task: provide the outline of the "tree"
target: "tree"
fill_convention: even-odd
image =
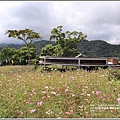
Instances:
[[[50,44],[46,45],[46,46],[42,48],[41,52],[41,56],[53,56],[55,53],[55,46],[51,45],[53,44]]]
[[[68,31],[64,32],[62,32],[62,27],[64,26],[58,26],[58,27],[51,30],[51,33],[50,40],[55,39],[56,41],[56,47],[55,45],[56,52],[56,56],[67,56],[65,57],[72,56],[70,57],[75,56],[78,54],[77,47],[77,43],[81,40],[82,40],[86,39],[87,35],[85,35],[81,32],[74,31],[72,32]]]
[[[27,47],[21,47],[19,50],[19,57],[24,59],[28,59],[29,57],[28,51]],[[30,48],[30,55],[31,59],[35,58],[36,54],[36,49],[34,48]]]
[[[8,31],[4,34],[8,34],[8,37],[11,38],[17,38],[18,40],[22,40],[25,44],[28,50],[28,51],[29,61],[30,59],[30,54],[31,42],[32,44],[34,40],[42,39],[42,37],[39,33],[35,32],[34,31],[29,29],[24,29],[26,30],[6,30]]]
[[[0,53],[0,56],[1,60],[7,60],[9,63],[10,65],[12,58],[13,60],[13,56],[17,53],[17,50],[13,48],[10,48],[7,46],[3,48],[2,49]]]

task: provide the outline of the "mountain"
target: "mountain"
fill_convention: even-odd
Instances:
[[[86,40],[83,40],[79,42],[78,45],[78,49],[81,53],[82,51],[85,53],[82,53],[88,57],[120,57],[120,45],[114,45],[110,44],[105,41],[101,40],[94,40],[90,41]]]
[[[90,41],[86,40],[83,40],[79,41],[79,42],[77,46],[79,47],[77,48],[80,53],[83,52],[83,54],[87,57],[120,57],[120,45],[114,45],[110,44],[103,40],[92,40]],[[53,44],[54,46],[55,42],[55,41],[42,40],[40,41],[34,42],[35,46],[36,44],[37,49],[37,53],[39,54],[41,49],[47,45],[48,44]],[[21,47],[26,46],[23,44],[7,44],[9,45],[1,46],[0,47],[0,51],[3,47],[7,46],[11,48],[19,49]]]
[[[40,52],[40,50],[48,44],[55,44],[55,42],[54,41],[42,40],[40,41],[38,41],[34,42],[34,43],[37,48],[37,52]],[[18,49],[26,45],[24,44],[0,44],[0,50],[1,52],[2,48],[8,46],[9,48],[13,48]],[[38,53],[38,54],[39,54],[40,53]]]
[[[42,40],[40,41],[34,42],[35,46],[40,50],[48,44],[53,44],[54,46],[55,42],[54,41]]]
[[[0,47],[6,46],[8,44],[4,43],[0,43]]]
[[[26,46],[23,44],[7,44],[1,45],[0,43],[0,50],[1,52],[2,48],[8,46],[9,48],[13,48],[18,49],[21,47]]]

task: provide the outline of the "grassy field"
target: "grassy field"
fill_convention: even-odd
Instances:
[[[0,118],[120,118],[120,80],[115,80],[114,77],[109,78],[110,70],[108,69],[104,70],[100,69],[96,72],[97,71],[88,72],[83,70],[79,70],[62,72],[55,70],[50,72],[44,71],[46,72],[41,72],[41,67],[35,71],[33,70],[33,66],[6,66],[4,67],[0,67]]]

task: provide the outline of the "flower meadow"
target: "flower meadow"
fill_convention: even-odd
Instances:
[[[57,70],[55,70],[48,72],[46,71],[42,72],[38,69],[35,71],[32,70],[33,66],[7,66],[3,67],[0,67],[0,118],[120,118],[120,81],[117,81],[113,78],[109,79],[109,69],[100,69],[97,71],[93,71],[89,72],[80,69],[72,71],[61,72]]]

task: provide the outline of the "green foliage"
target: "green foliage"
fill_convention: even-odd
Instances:
[[[0,60],[4,60],[8,59],[6,60],[11,61],[14,57],[15,54],[17,54],[17,50],[13,48],[10,48],[7,46],[3,48],[0,53]]]
[[[120,70],[116,70],[110,69],[109,72],[109,77],[108,75],[109,80],[116,80],[120,81]]]
[[[54,39],[56,44],[54,47],[50,46],[46,46],[46,47],[42,49],[42,54],[44,50],[44,53],[46,53],[46,55],[51,55],[48,51],[47,48],[52,49],[51,51],[52,51],[52,56],[64,56],[68,57],[69,55],[69,57],[76,56],[78,53],[77,49],[77,45],[78,41],[85,39],[86,39],[87,36],[82,34],[82,32],[73,31],[73,32],[68,31],[64,32],[62,32],[62,27],[64,26],[58,26],[57,28],[53,28],[51,31],[50,40]]]
[[[41,56],[50,56],[54,55],[56,51],[55,50],[55,46],[51,45],[53,44],[49,44],[44,47],[43,48],[41,51]]]
[[[120,45],[113,45],[106,42],[102,40],[94,40],[90,41],[86,40],[80,40],[77,44],[77,51],[79,52],[84,51],[83,55],[84,54],[87,57],[120,57]],[[46,45],[51,44],[54,46],[56,46],[55,49],[59,52],[61,51],[57,50],[58,49],[55,43],[55,41],[41,40],[43,41],[38,41],[34,42],[34,43],[37,48],[36,47],[37,53],[38,56],[40,54],[40,50],[46,46]],[[9,48],[13,48],[18,49],[25,46],[24,44],[19,44],[21,45],[15,44],[9,44],[7,45]],[[60,53],[59,53],[55,55],[56,57],[58,54],[62,54]],[[3,47],[1,47],[0,50],[1,51]]]
[[[8,37],[11,38],[18,38],[16,39],[21,40],[25,43],[28,50],[28,51],[29,61],[30,59],[31,53],[30,52],[30,48],[33,47],[33,40],[43,39],[42,38],[42,37],[39,33],[35,32],[34,31],[29,29],[24,29],[26,30],[9,30],[4,34],[8,34]]]
[[[32,42],[35,40],[42,39],[42,38],[39,33],[34,32],[34,31],[29,29],[21,30],[9,30],[4,34],[8,34],[8,37],[11,38],[16,38],[19,40],[20,40],[24,41],[25,45],[17,45],[9,44],[8,47],[18,49],[24,46],[28,47],[28,55],[30,55],[30,51],[29,48],[33,47],[34,46],[29,46],[29,44],[34,43],[34,44],[36,48],[36,53],[38,56],[42,48],[44,48],[41,53],[41,55],[45,55],[62,56],[75,56],[82,51],[84,51],[85,56],[88,57],[120,57],[120,45],[113,45],[106,42],[102,40],[93,40],[89,41],[84,39],[88,36],[85,35],[84,36],[82,32],[72,31],[73,32],[68,31],[64,32],[62,30],[63,26],[59,26],[57,27],[52,29],[51,31],[50,40],[57,40],[55,41],[48,41],[44,40],[42,41]],[[49,51],[53,51],[53,55],[52,52],[48,52],[47,48],[51,50]],[[3,45],[0,46],[0,51],[1,51],[3,47],[2,47]],[[48,45],[48,44],[52,44],[52,47]],[[3,57],[1,54],[2,58],[0,58],[1,59],[3,59]],[[16,58],[16,56],[13,57]],[[49,46],[46,46],[47,45]]]
[[[25,43],[26,44],[30,42],[28,41],[32,42],[33,40],[41,38],[40,39],[42,38],[39,33],[35,32],[34,31],[29,29],[24,29],[26,30],[6,30],[8,31],[4,34],[8,34],[8,37],[12,38],[10,37],[15,38],[16,38],[20,40],[23,40]]]
[[[36,48],[35,47],[31,47],[29,50],[31,51],[29,53],[31,54],[28,54],[28,50],[27,47],[21,47],[21,48],[17,50],[13,48],[9,48],[8,46],[6,47],[5,47],[1,50],[0,55],[0,60],[6,60],[7,59],[8,60],[8,64],[11,64],[11,61],[14,60],[14,63],[15,65],[20,64],[19,62],[21,61],[21,64],[25,64],[23,65],[27,64],[26,61],[27,60],[28,60],[30,55],[31,59],[34,59],[36,56]]]
[[[31,59],[35,58],[36,56],[36,48],[31,47],[29,50],[29,54],[28,51],[27,47],[21,47],[19,50],[19,57],[22,59],[29,59],[29,55]]]
[[[120,51],[120,45],[113,45],[106,42],[102,40],[93,40],[91,41],[86,40],[82,41],[79,41],[78,45],[77,43],[78,49],[78,51],[84,51],[84,53],[86,56],[87,57],[120,57],[120,53],[119,55]]]
[[[83,55],[84,53],[86,57],[120,57],[120,45],[113,45],[101,40],[95,40],[91,41],[85,40],[80,40],[77,44],[77,51],[82,52],[80,51],[84,51]],[[55,53],[55,56],[59,56],[57,55],[60,54],[62,53],[59,53],[60,52],[62,51],[59,51],[57,45],[56,47],[55,41],[51,41],[43,40],[42,41],[38,41],[34,42],[34,43],[37,48],[36,48],[38,52],[37,53],[38,56],[40,54],[40,50],[46,46],[46,45],[51,44],[55,47],[55,52],[56,50],[57,52],[58,50],[58,54]],[[10,44],[6,46],[10,47],[8,48],[21,49],[19,48],[26,46],[23,44],[24,45]],[[5,47],[1,47],[1,51],[3,48]]]

